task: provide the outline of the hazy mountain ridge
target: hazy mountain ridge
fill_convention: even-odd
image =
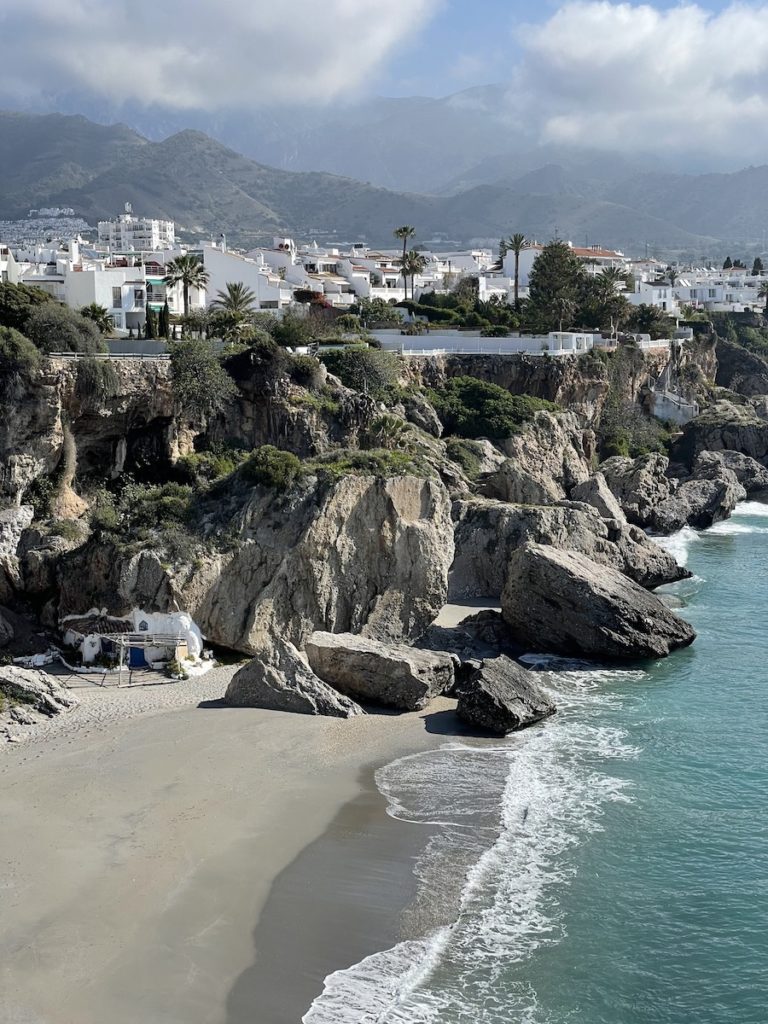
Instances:
[[[44,205],[70,206],[92,223],[118,213],[129,200],[137,213],[174,218],[181,230],[197,235],[225,231],[235,242],[259,244],[277,232],[324,240],[389,242],[394,224],[415,223],[421,240],[440,235],[462,244],[481,239],[493,239],[517,229],[544,241],[554,235],[639,251],[648,243],[678,250],[705,251],[718,244],[717,239],[745,237],[726,232],[749,226],[750,220],[733,195],[732,176],[630,175],[631,167],[617,157],[612,164],[587,155],[572,167],[555,164],[526,168],[523,160],[496,184],[483,184],[445,196],[395,192],[350,178],[319,172],[291,172],[254,162],[197,130],[186,130],[154,143],[123,125],[103,127],[76,116],[0,114],[0,167],[5,187],[0,197],[0,217],[22,217],[30,207]],[[761,176],[768,184],[768,167],[742,172],[752,183],[748,195],[756,193]],[[707,206],[717,214],[717,232],[708,229]],[[697,209],[697,190],[710,197],[704,210]],[[599,181],[592,169],[596,159],[604,177]]]

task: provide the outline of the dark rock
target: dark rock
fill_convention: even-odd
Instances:
[[[689,624],[672,613],[659,598],[649,593],[616,570],[596,563],[582,555],[541,545],[527,545],[514,552],[510,560],[507,584],[502,599],[503,615],[515,639],[529,650],[608,659],[635,659],[664,657],[677,648],[689,645],[696,637]]]
[[[500,735],[504,735],[528,726],[555,713],[556,707],[539,689],[534,673],[529,672],[502,654],[497,658],[485,660],[465,679],[455,687],[458,698],[457,714],[465,722]]]
[[[454,661],[449,654],[431,652],[396,644],[387,644],[360,636],[315,632],[306,643],[305,650],[311,667],[318,677],[341,692],[359,700],[404,710],[418,710],[424,708],[433,697],[444,693],[452,687],[454,679]]]
[[[641,585],[650,588],[684,579],[690,574],[675,562],[673,556],[658,546],[638,528],[621,521],[605,519],[590,505],[563,503],[553,506],[515,505],[481,499],[454,502],[453,513],[455,525],[455,556],[449,577],[449,598],[456,600],[471,598],[499,598],[504,587],[507,564],[513,551],[526,543],[538,543],[579,552],[599,563],[609,565],[623,572]]]
[[[256,707],[279,711],[344,718],[365,714],[359,706],[327,685],[312,672],[294,646],[277,639],[268,653],[256,657],[237,672],[230,682],[224,699],[230,705],[244,707]]]
[[[697,479],[714,479],[721,478],[723,468],[731,471],[747,493],[751,493],[768,490],[768,469],[756,460],[739,452],[731,451],[707,451],[698,455],[693,467],[693,477]]]

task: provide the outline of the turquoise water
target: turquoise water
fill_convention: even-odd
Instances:
[[[701,535],[686,530],[671,543],[696,576],[670,590],[685,602],[681,612],[699,632],[695,646],[660,663],[622,671],[549,659],[531,658],[556,696],[562,712],[549,723],[500,744],[450,744],[439,751],[401,760],[379,773],[393,815],[414,823],[439,823],[441,829],[419,867],[425,899],[441,902],[452,866],[461,865],[463,886],[455,907],[441,909],[451,923],[335,974],[304,1020],[309,1024],[428,1024],[767,1024],[768,1004],[768,505],[742,504],[733,519]]]

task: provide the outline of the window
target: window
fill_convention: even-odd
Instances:
[[[134,289],[134,305],[140,307],[145,304],[144,290],[139,288],[140,289]]]
[[[120,287],[113,287],[112,292],[112,308],[118,309],[122,308],[122,291]]]

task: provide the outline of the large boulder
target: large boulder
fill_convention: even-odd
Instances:
[[[738,481],[734,473],[721,465],[716,464],[706,467],[711,476],[703,479],[691,479],[679,485],[672,495],[654,509],[649,526],[662,534],[672,533],[688,525],[697,529],[705,529],[729,517],[738,503],[746,498],[746,490]]]
[[[748,494],[761,491],[768,491],[768,469],[756,460],[739,452],[731,451],[707,451],[699,454],[694,462],[692,476],[697,479],[715,479],[721,477],[723,468],[731,471]]]
[[[456,694],[458,698],[457,713],[460,718],[469,724],[499,735],[505,735],[533,724],[555,713],[556,707],[539,688],[535,674],[525,669],[504,655],[484,660],[475,671],[456,686]]]
[[[358,700],[410,711],[423,709],[432,698],[446,692],[452,687],[454,679],[454,665],[450,656],[400,645],[386,644],[360,636],[314,632],[306,643],[305,650],[311,668],[322,680],[343,693]]]
[[[617,500],[629,522],[644,528],[652,524],[654,512],[657,506],[671,496],[674,490],[675,484],[667,475],[670,460],[657,452],[633,459],[620,456],[612,457],[601,464],[600,470],[609,488]]]
[[[644,587],[652,588],[686,578],[690,574],[677,564],[673,556],[649,539],[642,530],[621,521],[604,519],[594,507],[582,504],[564,503],[554,506],[515,505],[484,499],[472,499],[453,503],[456,554],[449,578],[449,598],[500,598],[506,578],[507,565],[513,551],[526,543],[538,543],[579,552],[598,562],[620,570]]]
[[[6,739],[18,739],[19,727],[32,727],[59,714],[70,711],[80,703],[75,695],[59,683],[55,677],[37,669],[26,669],[12,665],[0,666],[0,736]]]
[[[625,522],[625,515],[618,501],[608,486],[604,476],[601,472],[597,472],[571,490],[570,499],[587,504],[595,508],[602,518],[612,520],[619,523]]]
[[[738,405],[728,401],[718,401],[703,411],[700,415],[685,426],[681,437],[675,444],[673,451],[674,460],[692,468],[697,456],[703,451],[735,451],[761,462],[768,460],[768,423],[760,417],[752,405]]]
[[[253,659],[237,672],[230,682],[225,695],[225,702],[233,706],[261,708],[278,711],[343,718],[365,714],[358,705],[330,687],[315,675],[292,644],[276,639],[269,649]]]
[[[571,413],[557,414],[541,411],[523,431],[503,443],[507,461],[483,482],[483,492],[486,496],[508,502],[524,504],[545,504],[565,499],[572,488],[589,478],[591,458],[594,452],[594,434],[581,427],[575,415]]]
[[[599,565],[582,554],[534,544],[525,546],[514,552],[509,562],[507,584],[501,599],[503,616],[516,640],[530,650],[603,659],[638,659],[663,657],[693,641],[696,635],[690,625],[670,611],[664,603],[613,568]]]

